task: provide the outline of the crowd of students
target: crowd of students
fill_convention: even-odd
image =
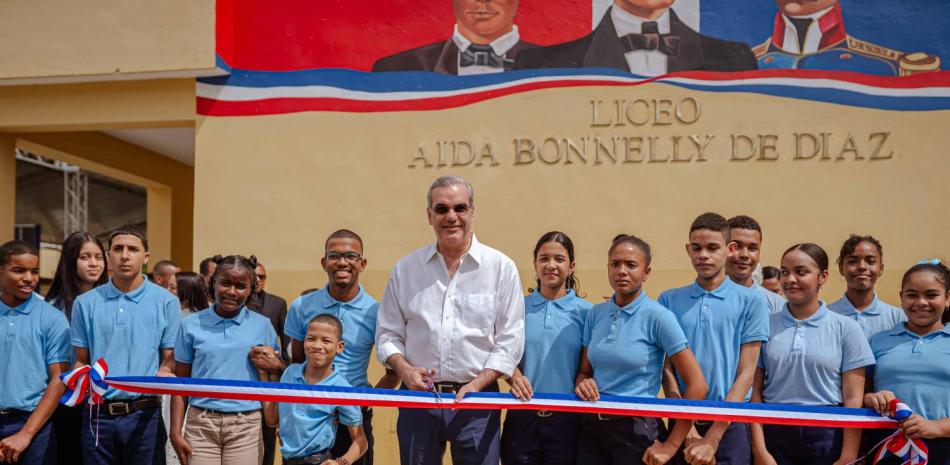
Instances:
[[[148,280],[142,270],[148,259],[148,240],[139,228],[124,225],[111,233],[106,248],[89,233],[75,233],[65,241],[55,278],[45,298],[37,294],[39,254],[30,244],[14,240],[0,246],[0,462],[38,464],[62,463],[109,464],[165,464],[168,440],[182,464],[258,464],[264,459],[262,432],[268,427],[278,427],[284,464],[373,464],[371,408],[176,397],[171,402],[170,435],[166,435],[160,398],[108,389],[103,406],[56,407],[65,389],[58,376],[73,367],[105,358],[111,376],[172,376],[397,389],[401,379],[390,370],[373,385],[366,376],[376,337],[377,302],[358,283],[366,264],[361,237],[349,230],[337,230],[326,241],[321,264],[328,277],[327,286],[294,299],[282,324],[288,338],[282,343],[271,319],[247,308],[261,281],[256,258],[234,255],[202,261],[201,274],[181,272]],[[618,235],[607,248],[607,271],[613,297],[593,306],[578,287],[573,242],[557,230],[541,236],[534,250],[535,286],[525,298],[524,355],[507,380],[514,397],[529,400],[535,392],[564,393],[595,402],[602,395],[657,397],[662,387],[665,397],[818,406],[869,407],[887,415],[890,400],[900,398],[916,412],[900,426],[909,437],[929,440],[931,464],[950,464],[950,330],[945,327],[950,289],[950,270],[938,260],[922,261],[902,274],[899,309],[880,301],[874,288],[884,269],[882,245],[871,236],[852,236],[843,243],[836,264],[848,287],[843,297],[827,305],[819,295],[830,274],[828,253],[813,243],[794,244],[784,252],[777,275],[766,267],[763,284],[777,279],[784,298],[753,280],[761,252],[762,228],[753,218],[705,213],[692,222],[685,250],[697,275],[694,282],[650,298],[646,290],[652,255],[650,244],[633,235]],[[809,464],[847,465],[866,453],[883,438],[882,433],[849,429],[691,421],[544,411],[509,411],[500,437],[503,464]],[[177,297],[166,290],[174,280]]]

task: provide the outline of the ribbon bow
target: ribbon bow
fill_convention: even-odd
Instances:
[[[86,365],[63,374],[60,377],[63,382],[66,386],[66,391],[60,400],[61,403],[68,406],[74,406],[78,404],[89,395],[89,404],[97,405],[103,403],[103,397],[109,387],[105,380],[108,370],[108,366],[104,360],[100,359],[92,366]]]
[[[928,449],[925,441],[921,439],[910,439],[899,429],[883,441],[873,463],[876,464],[890,453],[902,459],[902,464],[917,465],[926,465],[928,461]],[[890,409],[893,413],[889,416],[896,421],[901,422],[909,418],[914,413],[908,406],[896,399],[890,401]]]

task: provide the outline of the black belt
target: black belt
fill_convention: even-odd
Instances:
[[[454,394],[458,392],[464,385],[464,383],[448,382],[438,382],[434,384],[434,388],[436,392],[441,393],[449,393]]]
[[[120,401],[106,401],[103,405],[103,412],[111,416],[118,416],[127,415],[134,412],[148,409],[161,407],[162,403],[161,398],[157,397],[146,397],[138,400]]]
[[[16,409],[0,409],[0,417],[12,416],[25,415],[29,416],[32,412]]]
[[[305,457],[285,459],[283,460],[284,465],[311,465],[315,464],[318,465],[333,458],[329,449]]]
[[[204,413],[213,415],[218,416],[227,416],[248,415],[256,413],[261,411],[261,409],[256,409],[247,411],[233,412],[229,412],[210,409],[203,408],[195,406],[189,406],[189,408],[194,409],[199,413]]]

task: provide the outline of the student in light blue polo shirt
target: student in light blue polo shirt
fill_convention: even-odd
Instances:
[[[862,329],[868,339],[880,332],[892,329],[899,323],[906,321],[903,311],[880,300],[874,290],[875,285],[883,272],[883,253],[881,243],[872,236],[863,236],[851,235],[843,244],[837,260],[838,269],[847,284],[847,289],[843,297],[828,305],[828,309],[855,320]]]
[[[896,397],[914,410],[914,415],[902,423],[901,428],[911,438],[925,438],[928,445],[928,463],[935,465],[950,465],[950,396],[947,388],[950,377],[950,329],[945,324],[950,298],[950,269],[938,261],[930,261],[912,266],[902,278],[901,303],[908,321],[872,337],[870,344],[877,361],[873,371],[873,392],[865,395],[865,405],[886,415],[890,413],[889,402]],[[872,434],[868,448],[879,441],[891,431],[882,431],[878,434]],[[886,465],[897,464],[902,462],[892,456],[882,463]]]
[[[64,391],[64,385],[57,377],[69,368],[70,352],[68,324],[64,315],[33,293],[39,282],[39,252],[30,244],[23,241],[9,241],[0,246],[0,462],[15,462],[23,464],[54,465],[57,461],[52,423],[48,421]]]
[[[860,407],[863,401],[866,367],[874,365],[874,358],[863,332],[854,321],[831,311],[819,300],[820,289],[828,280],[828,258],[824,250],[814,244],[807,243],[794,245],[786,251],[781,260],[781,284],[788,301],[785,311],[770,316],[770,340],[763,345],[752,396],[753,402],[818,406]],[[849,463],[857,459],[861,430],[818,427],[768,425],[752,425],[753,449],[757,462],[781,465],[797,465]]]
[[[81,295],[74,303],[71,324],[73,345],[76,351],[76,366],[86,365],[103,358],[108,363],[110,376],[174,376],[173,350],[181,314],[179,300],[166,290],[148,281],[141,272],[149,257],[147,240],[144,231],[133,225],[125,225],[110,233],[108,244],[109,269],[114,273],[109,282]],[[164,464],[167,434],[161,415],[161,401],[159,397],[125,392],[110,388],[105,395],[106,403],[98,407],[87,406],[83,417],[98,416],[97,421],[83,422],[82,443],[85,465]]]
[[[738,215],[729,219],[729,241],[734,244],[735,250],[728,257],[725,268],[727,276],[736,283],[759,292],[765,297],[770,313],[774,314],[784,309],[785,299],[780,295],[755,282],[753,275],[760,262],[761,254],[761,247],[763,238],[761,225],[753,218],[745,215]]]
[[[327,238],[321,264],[328,277],[328,284],[318,291],[301,296],[293,301],[287,315],[284,327],[286,333],[291,339],[291,357],[294,363],[302,363],[304,359],[303,340],[306,335],[308,324],[313,317],[320,314],[330,314],[340,319],[344,328],[343,339],[346,348],[335,360],[335,370],[354,387],[372,387],[367,376],[369,362],[375,342],[378,302],[364,291],[359,282],[360,273],[365,269],[367,261],[363,255],[363,242],[359,235],[347,229],[342,229],[334,232]],[[374,439],[372,429],[372,409],[367,407],[362,409],[365,433],[369,444],[369,450],[356,465],[372,465]],[[338,429],[335,453],[342,454],[349,446],[349,434],[343,426]],[[393,372],[388,370],[375,386],[381,388],[396,388],[400,378]]]
[[[209,308],[190,315],[182,320],[175,347],[176,375],[181,378],[192,377],[198,378],[246,381],[258,381],[258,371],[248,356],[256,346],[270,346],[277,354],[280,349],[276,333],[268,318],[245,307],[248,298],[256,291],[256,258],[232,255],[216,262],[216,269],[209,282],[215,303]],[[261,451],[261,403],[257,401],[235,400],[174,396],[171,414],[171,441],[181,463],[222,463],[256,465]],[[182,432],[186,401],[188,405],[187,422]]]
[[[529,400],[535,392],[572,394],[582,349],[584,325],[592,305],[577,295],[578,283],[575,273],[574,243],[564,232],[552,231],[541,236],[534,249],[534,264],[537,277],[535,290],[525,298],[525,350],[520,363],[510,380],[512,394],[521,399]],[[575,465],[577,443],[580,427],[580,415],[569,412],[532,411],[508,410],[501,435],[501,460],[505,465],[564,464]]]
[[[648,243],[634,236],[620,235],[614,239],[608,254],[608,275],[614,294],[609,301],[596,305],[590,310],[585,326],[581,363],[576,380],[575,393],[583,400],[598,400],[601,392],[608,395],[655,397],[659,392],[664,361],[667,356],[685,381],[684,398],[704,399],[709,389],[683,332],[672,313],[647,296],[642,286],[650,274],[651,251]],[[578,445],[578,463],[620,465],[668,462],[683,443],[692,425],[689,421],[678,422],[668,435],[662,421],[652,418],[586,414]]]
[[[319,464],[350,465],[357,462],[369,447],[363,429],[360,408],[353,406],[344,406],[264,402],[264,413],[266,424],[274,426],[278,425],[282,444],[281,453],[285,465]],[[303,344],[306,362],[291,364],[278,379],[283,383],[349,387],[350,385],[340,373],[334,370],[334,358],[345,350],[345,343],[341,338],[344,328],[339,319],[329,314],[319,314],[311,319],[306,328]],[[351,444],[343,454],[335,455],[331,452],[337,436],[337,423],[346,428]],[[272,372],[260,371],[261,381],[277,381],[277,375]]]
[[[723,217],[715,213],[703,213],[691,223],[686,252],[697,275],[694,282],[687,286],[666,291],[660,296],[659,303],[672,311],[685,334],[709,385],[707,400],[719,401],[744,402],[748,399],[762,343],[768,340],[769,331],[768,322],[770,313],[763,292],[736,283],[725,275],[727,255],[735,253],[737,245],[730,236],[730,223]],[[701,437],[685,447],[675,463],[713,463],[731,465],[751,465],[751,450],[747,423],[695,422],[696,433]],[[678,397],[682,383],[667,375],[663,386],[667,397]],[[746,251],[757,242],[757,238],[748,238],[743,227],[738,239]],[[754,270],[755,266],[748,261],[742,260],[737,263],[743,271]],[[741,252],[747,257],[749,252]]]

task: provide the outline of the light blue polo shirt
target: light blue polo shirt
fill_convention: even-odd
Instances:
[[[233,318],[223,318],[214,311],[215,305],[206,309],[189,315],[181,320],[181,325],[176,339],[174,355],[177,363],[191,364],[191,377],[196,378],[247,381],[259,381],[257,371],[249,361],[248,353],[255,345],[268,345],[279,351],[277,336],[269,319],[244,307]],[[189,404],[201,408],[229,412],[245,412],[262,408],[260,401],[247,401],[189,397]]]
[[[321,452],[332,447],[336,438],[337,422],[347,426],[362,426],[362,417],[360,408],[356,406],[325,405],[296,403],[279,403],[279,431],[282,444],[280,453],[284,459],[301,458]],[[305,364],[291,364],[285,371],[281,378],[280,383],[307,384],[304,375]],[[339,372],[334,371],[331,375],[320,381],[317,385],[349,387],[350,385]]]
[[[930,420],[936,420],[950,417],[950,393],[948,393],[948,381],[950,381],[950,328],[932,332],[922,337],[908,330],[903,323],[889,330],[879,333],[871,338],[870,344],[877,363],[873,370],[874,391],[889,390],[910,407],[913,411]]]
[[[584,324],[592,307],[591,303],[577,296],[572,289],[564,296],[555,300],[547,300],[536,290],[525,298],[525,349],[520,365],[521,371],[530,381],[534,392],[572,394],[574,390],[574,382],[579,365],[581,350],[583,346]]]
[[[880,332],[892,329],[899,323],[906,321],[906,316],[902,309],[890,305],[880,300],[876,294],[874,298],[869,306],[862,311],[858,311],[849,300],[846,295],[834,302],[828,305],[828,309],[852,319],[857,322],[868,339]]]
[[[830,311],[823,302],[818,311],[808,319],[803,321],[796,320],[790,313],[787,306],[782,312],[772,315],[770,321],[770,340],[763,345],[759,366],[765,369],[764,402],[771,403],[819,406],[842,405],[842,372],[875,364],[874,356],[860,327],[853,320]]]
[[[601,394],[644,397],[656,397],[660,387],[661,375],[665,357],[674,355],[689,347],[687,339],[672,313],[642,292],[633,302],[622,308],[617,305],[612,297],[609,301],[595,305],[590,311],[586,322],[583,343],[588,349],[588,358],[593,368],[595,381]]]
[[[70,343],[69,326],[63,313],[48,304],[40,296],[32,295],[17,307],[11,307],[0,301],[0,377],[0,409],[16,409],[26,411],[32,411],[36,408],[46,389],[49,381],[48,365],[69,362],[72,349]]]
[[[695,282],[687,286],[666,291],[659,297],[659,303],[672,311],[685,334],[709,385],[709,391],[705,399],[719,401],[724,400],[735,379],[738,368],[741,346],[747,343],[767,341],[769,336],[769,310],[764,296],[756,290],[739,285],[727,278],[713,291],[707,291]],[[685,388],[680,378],[680,387]]]
[[[126,294],[117,289],[110,278],[109,282],[79,296],[74,303],[71,325],[73,346],[89,349],[91,363],[104,358],[109,368],[109,376],[155,376],[160,366],[160,350],[174,348],[181,315],[180,303],[178,298],[159,286],[145,279],[139,287]],[[110,388],[104,397],[111,400],[139,398],[144,395],[125,392]]]
[[[765,288],[756,282],[749,288],[755,290],[761,293],[765,297],[769,310],[770,314],[780,313],[784,308],[786,301],[786,299],[780,295]]]
[[[339,302],[330,295],[327,286],[316,292],[301,296],[292,302],[285,321],[285,334],[298,341],[304,341],[310,320],[320,314],[330,314],[341,320],[343,327],[344,352],[338,355],[334,361],[334,369],[342,374],[353,387],[371,388],[367,375],[368,366],[375,340],[378,305],[377,301],[367,294],[360,284],[357,296],[349,302]]]

